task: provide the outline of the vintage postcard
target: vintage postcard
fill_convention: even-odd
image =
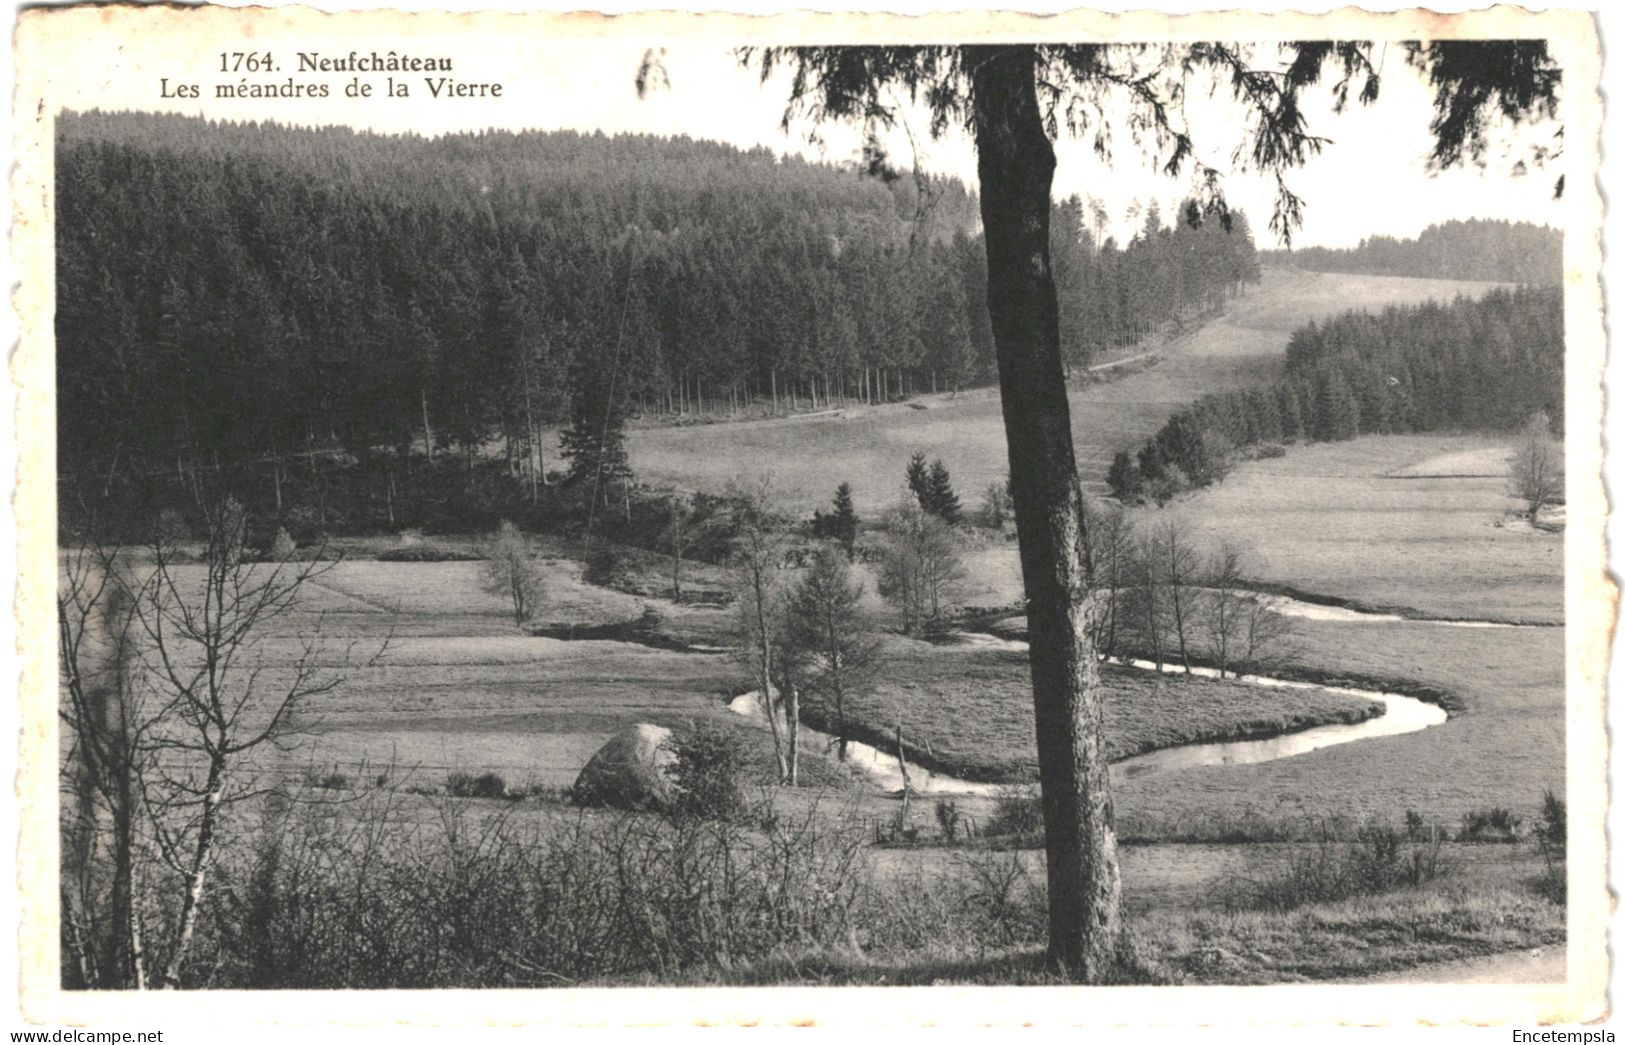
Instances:
[[[95,6],[23,11],[15,33],[17,510],[23,1017],[95,1028],[177,1018],[312,1024],[1544,1024],[1608,1015],[1605,681],[1615,608],[1604,540],[1599,40],[1585,12],[812,15],[459,13]]]

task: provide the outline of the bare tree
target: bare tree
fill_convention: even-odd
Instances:
[[[1185,525],[1177,519],[1167,519],[1157,527],[1153,539],[1155,554],[1152,571],[1160,573],[1162,586],[1167,596],[1168,621],[1171,626],[1181,662],[1187,674],[1191,673],[1190,648],[1190,634],[1193,629],[1197,596],[1195,582],[1200,566],[1200,560]]]
[[[1117,652],[1121,629],[1126,630],[1127,626],[1122,618],[1131,603],[1127,590],[1132,583],[1135,567],[1135,536],[1133,527],[1126,513],[1120,507],[1085,501],[1083,536],[1087,548],[1081,555],[1090,568],[1090,611],[1091,631],[1094,648],[1102,659],[1110,658]]]
[[[1245,554],[1240,546],[1230,541],[1222,541],[1209,557],[1205,569],[1205,590],[1201,608],[1200,620],[1207,640],[1207,652],[1223,679],[1247,632],[1248,608],[1258,603],[1242,585],[1245,566]]]
[[[1243,605],[1234,674],[1256,674],[1272,664],[1291,655],[1292,620],[1279,611],[1280,598],[1266,593],[1253,592]]]
[[[1153,533],[1142,531],[1134,535],[1131,545],[1127,571],[1130,584],[1119,596],[1125,633],[1140,651],[1149,655],[1157,670],[1161,671],[1165,661],[1168,626],[1167,596],[1163,582],[1163,572],[1158,568],[1159,544]]]
[[[884,546],[879,583],[880,593],[894,603],[902,613],[903,630],[910,635],[920,634],[930,624],[940,618],[945,600],[951,595],[954,586],[963,576],[963,567],[951,527],[943,520],[914,505],[906,505],[888,512],[885,521],[887,536]]]
[[[63,553],[57,598],[62,694],[60,713],[69,745],[62,759],[64,838],[61,889],[64,957],[70,963],[68,987],[145,988],[146,972],[135,892],[144,713],[131,664],[133,657],[134,605],[126,587],[109,574],[117,565],[119,552],[84,542]]]
[[[491,595],[508,598],[511,602],[515,624],[519,626],[533,617],[545,593],[545,581],[540,565],[533,556],[525,535],[511,521],[503,520],[497,533],[486,548],[486,557],[480,572],[482,590]]]
[[[58,607],[64,658],[64,717],[72,738],[68,771],[96,778],[113,823],[113,878],[133,899],[114,898],[117,961],[102,966],[97,985],[146,986],[149,947],[154,953],[157,986],[171,988],[180,985],[228,808],[257,792],[259,751],[280,747],[297,732],[295,712],[340,683],[321,654],[319,621],[303,635],[290,636],[276,624],[297,612],[303,587],[333,563],[256,562],[245,544],[245,512],[228,498],[204,508],[204,539],[192,563],[173,525],[161,525],[149,546],[125,556],[94,552],[88,560],[69,555],[69,583]],[[149,888],[163,916],[161,939],[142,932],[139,894]]]
[[[668,500],[668,516],[663,536],[670,557],[673,585],[673,601],[680,604],[682,599],[682,573],[685,555],[693,539],[692,525],[693,511],[691,502],[685,497],[675,495]]]
[[[734,531],[731,558],[735,593],[736,625],[740,653],[751,671],[771,730],[781,784],[789,780],[790,767],[779,723],[780,703],[775,690],[775,655],[781,641],[785,601],[785,536],[773,513],[769,485],[765,481],[753,487],[735,486],[728,494]]]
[[[1562,498],[1564,486],[1562,455],[1550,432],[1549,419],[1542,413],[1536,415],[1526,427],[1513,457],[1511,476],[1511,493],[1527,503],[1530,522],[1535,522],[1541,509]]]

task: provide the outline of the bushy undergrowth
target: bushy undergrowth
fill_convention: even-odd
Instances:
[[[751,753],[739,730],[701,721],[673,734],[668,742],[674,757],[668,772],[678,791],[673,813],[680,817],[729,820],[740,819],[746,814],[749,804],[743,786],[751,760]]]
[[[1523,819],[1502,806],[1487,809],[1473,810],[1463,815],[1461,827],[1456,840],[1466,842],[1514,842],[1522,837]]]
[[[194,954],[182,972],[182,987],[311,989],[543,987],[584,983],[663,983],[806,979],[804,963],[818,959],[851,971],[945,963],[963,977],[982,980],[1015,955],[1036,956],[1047,940],[1043,867],[1020,852],[970,851],[956,855],[953,867],[884,874],[868,863],[865,834],[854,819],[816,807],[791,815],[758,807],[750,816],[724,821],[642,814],[531,816],[512,806],[478,815],[467,806],[444,800],[437,817],[406,816],[389,796],[374,792],[355,804],[271,803],[254,832],[226,851],[200,919]],[[1151,982],[1161,978],[1125,947],[1114,982]]]
[[[448,775],[445,791],[448,796],[459,798],[504,798],[509,796],[507,785],[502,775],[492,772],[476,774],[458,771]]]
[[[482,557],[475,552],[430,545],[415,545],[383,550],[376,555],[377,560],[383,562],[434,563],[454,561],[479,561]]]
[[[1013,836],[1036,839],[1041,844],[1044,828],[1041,794],[1035,785],[1008,785],[998,789],[995,798],[995,805],[985,833],[991,836]]]
[[[374,808],[345,810],[305,806],[268,812],[255,843],[218,869],[217,896],[199,927],[200,949],[186,974],[186,986],[320,988],[547,986],[626,975],[671,976],[681,970],[759,960],[783,948],[850,947],[867,897],[866,880],[855,868],[861,840],[856,833],[824,826],[817,810],[797,819],[762,818],[749,830],[732,822],[629,815],[522,822],[513,816],[476,817],[448,805],[429,825],[402,823],[381,799]]]
[[[815,802],[793,814],[759,805],[730,820],[469,803],[442,797],[429,804],[368,790],[353,800],[268,800],[256,824],[223,847],[180,986],[199,988],[469,988],[623,984],[838,982],[1059,982],[1041,966],[1047,931],[1044,862],[1038,854],[982,846],[954,852],[945,865],[870,848],[855,809],[831,810]],[[1322,950],[1342,935],[1347,903],[1411,904],[1417,887],[1447,872],[1435,835],[1414,842],[1403,829],[1377,825],[1346,841],[1323,840],[1287,854],[1261,852],[1257,870],[1214,898],[1232,910],[1140,918],[1107,982],[1142,983],[1230,976],[1227,966],[1208,963],[1215,939],[1236,950],[1212,925],[1237,926],[1292,942],[1293,954]],[[1525,903],[1519,910],[1534,927],[1456,925],[1455,911],[1472,921],[1476,907],[1451,884],[1447,896],[1416,899],[1439,929],[1435,951],[1492,930],[1498,946],[1552,938],[1551,918]],[[173,895],[142,891],[142,923],[160,940],[174,921]],[[1387,922],[1370,927],[1372,946],[1391,946]],[[1303,917],[1332,919],[1325,930],[1292,926]]]
[[[1567,815],[1566,802],[1548,788],[1544,793],[1540,818],[1535,827],[1535,838],[1544,862],[1544,870],[1534,884],[1537,892],[1556,903],[1565,905],[1567,895],[1566,868]]]
[[[1118,839],[1123,842],[1147,844],[1176,843],[1213,844],[1360,842],[1375,822],[1348,816],[1274,812],[1253,806],[1230,810],[1212,810],[1168,816],[1124,815],[1118,822]],[[1404,812],[1402,826],[1396,829],[1384,823],[1375,824],[1383,830],[1393,830],[1410,842],[1475,841],[1452,833],[1445,825],[1427,819],[1413,809]]]
[[[1359,829],[1351,841],[1322,840],[1318,844],[1296,848],[1283,860],[1275,861],[1233,883],[1224,896],[1225,905],[1233,909],[1289,911],[1312,903],[1331,903],[1355,897],[1420,886],[1448,872],[1448,862],[1441,858],[1441,841],[1437,836],[1413,841],[1406,833],[1385,824],[1366,824]]]

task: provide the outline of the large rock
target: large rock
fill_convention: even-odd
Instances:
[[[628,727],[613,737],[598,750],[579,774],[573,789],[574,798],[579,804],[617,807],[625,809],[667,809],[676,798],[676,788],[666,771],[676,758],[667,742],[671,735],[670,728],[640,723]]]

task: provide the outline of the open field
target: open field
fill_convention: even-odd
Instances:
[[[643,482],[687,489],[719,490],[733,479],[771,475],[786,506],[806,513],[826,502],[841,481],[852,482],[860,513],[875,513],[902,498],[902,468],[914,450],[945,460],[964,503],[974,506],[985,486],[1006,476],[1007,458],[997,390],[979,389],[958,396],[934,395],[903,404],[851,408],[821,415],[676,428],[646,428],[627,433],[632,468]],[[1174,409],[1204,393],[1245,385],[1277,363],[1293,330],[1316,318],[1343,312],[1356,302],[1369,307],[1479,295],[1494,285],[1265,269],[1263,283],[1230,305],[1227,313],[1165,347],[1158,365],[1107,382],[1077,381],[1071,391],[1072,419],[1080,475],[1091,491],[1104,492],[1103,477],[1114,451],[1137,445],[1156,431]]]
[[[1546,787],[1561,792],[1564,780],[1563,649],[1561,629],[1489,630],[1430,628],[1412,624],[1344,625],[1305,621],[1298,637],[1297,662],[1325,671],[1401,678],[1436,686],[1457,696],[1466,708],[1441,725],[1417,733],[1366,740],[1267,763],[1173,771],[1156,780],[1127,781],[1116,791],[1121,819],[1146,818],[1155,821],[1197,820],[1249,808],[1272,814],[1347,815],[1355,818],[1412,809],[1448,824],[1471,810],[1501,805],[1532,816]],[[1360,628],[1361,641],[1351,642],[1348,629]]]
[[[1245,542],[1259,559],[1255,578],[1318,594],[1344,598],[1371,607],[1404,607],[1432,616],[1556,624],[1562,620],[1562,533],[1532,532],[1502,525],[1522,504],[1507,494],[1507,479],[1482,471],[1490,463],[1511,454],[1512,437],[1460,436],[1369,436],[1346,442],[1295,447],[1283,457],[1245,462],[1223,483],[1166,509],[1186,519],[1197,533]]]
[[[1471,809],[1500,804],[1529,814],[1545,789],[1563,787],[1564,644],[1562,627],[1476,629],[1447,627],[1417,621],[1367,622],[1296,620],[1289,665],[1312,674],[1410,682],[1448,693],[1462,709],[1441,726],[1406,735],[1372,739],[1267,763],[1180,770],[1152,779],[1125,782],[1116,791],[1120,822],[1171,826],[1251,810],[1267,814],[1372,815],[1410,808],[1450,822]],[[1260,564],[1254,579],[1369,606],[1401,607],[1443,617],[1559,622],[1562,608],[1562,535],[1511,531],[1495,526],[1512,504],[1499,478],[1384,478],[1418,463],[1499,454],[1500,441],[1476,437],[1390,436],[1295,448],[1282,458],[1244,463],[1223,483],[1161,510],[1184,516],[1201,536],[1244,541]],[[990,605],[1019,587],[1015,550],[993,549],[978,554],[965,602]]]
[[[381,663],[352,673],[344,688],[311,712],[317,743],[289,757],[305,764],[395,762],[433,785],[451,770],[500,772],[513,785],[567,786],[598,744],[635,720],[674,726],[699,717],[732,722],[724,701],[747,687],[747,673],[730,656],[650,648],[635,641],[571,641],[527,635],[513,625],[501,600],[478,591],[476,563],[397,563],[344,562],[320,576],[309,611],[292,626],[306,629],[319,615],[332,644],[391,643]],[[1302,671],[1412,683],[1447,693],[1463,710],[1444,725],[1414,734],[1372,739],[1264,764],[1175,770],[1120,785],[1119,820],[1145,838],[1179,834],[1183,825],[1247,812],[1361,816],[1411,808],[1446,821],[1494,804],[1530,812],[1545,787],[1562,785],[1562,633],[1560,628],[1476,630],[1419,622],[1298,621],[1290,661]],[[1403,436],[1295,448],[1282,458],[1244,463],[1225,483],[1164,509],[1187,516],[1201,535],[1242,539],[1257,557],[1257,580],[1370,605],[1391,605],[1449,617],[1555,620],[1561,607],[1561,535],[1509,532],[1495,525],[1511,504],[1498,478],[1384,478],[1430,462],[1465,461],[1472,472],[1502,444],[1480,438]],[[910,739],[939,770],[986,779],[1025,779],[1033,760],[1031,696],[1020,655],[894,639],[880,686],[848,709],[862,739],[887,740],[900,716]],[[1230,737],[1364,713],[1358,700],[1107,670],[1109,746],[1118,755],[1200,739]],[[636,620],[653,605],[669,638],[714,646],[725,640],[729,611],[683,606],[586,584],[577,562],[550,558],[542,628],[600,628]],[[969,575],[954,600],[963,605],[1008,605],[1020,597],[1014,545],[994,543],[968,554]],[[811,782],[841,785],[847,778],[812,758]],[[702,583],[721,584],[715,568],[703,568]]]
[[[700,719],[724,723],[749,735],[761,766],[771,757],[767,732],[726,711],[726,702],[749,686],[747,669],[726,652],[681,652],[682,643],[727,641],[728,611],[635,597],[586,583],[576,562],[546,559],[547,599],[540,626],[515,627],[503,601],[479,590],[478,563],[339,562],[318,575],[306,604],[258,647],[270,681],[304,649],[300,636],[322,631],[321,661],[344,685],[309,705],[296,722],[309,735],[275,763],[282,774],[337,772],[369,781],[388,767],[392,784],[434,788],[451,772],[498,772],[511,787],[567,788],[593,752],[616,731],[637,721],[677,727]],[[889,637],[880,686],[853,700],[848,712],[854,739],[888,740],[900,715],[912,745],[929,749],[925,764],[982,780],[1032,780],[1034,769],[1031,699],[1025,657],[1007,652],[928,643]],[[1278,690],[1108,668],[1108,748],[1114,758],[1186,742],[1244,737],[1368,717],[1376,706],[1335,694]],[[853,773],[819,751],[804,752],[804,783],[811,787],[850,787]],[[653,648],[623,624],[639,620],[646,607],[656,609],[663,638],[680,648]],[[574,640],[527,633],[534,627],[557,634],[607,632],[609,636]],[[833,712],[808,705],[810,723],[826,725]]]
[[[1505,477],[1434,474],[1435,467],[1478,469],[1510,452],[1510,437],[1368,436],[1346,442],[1297,445],[1282,457],[1243,462],[1221,483],[1159,509],[1139,509],[1135,517],[1152,524],[1171,517],[1186,520],[1194,537],[1209,544],[1225,538],[1243,544],[1254,562],[1247,579],[1372,610],[1399,610],[1430,617],[1544,624],[1562,623],[1563,535],[1514,525],[1521,503],[1507,494]],[[1022,597],[1016,548],[1011,544],[977,549],[966,555],[966,576],[954,595],[965,606],[1011,605]],[[1426,468],[1427,475],[1399,475]]]

